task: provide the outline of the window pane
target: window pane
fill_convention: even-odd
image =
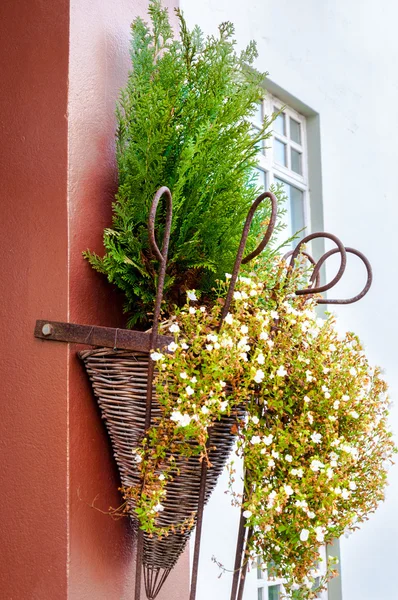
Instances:
[[[283,232],[285,238],[291,237],[304,227],[304,195],[303,191],[275,177],[275,183],[282,184],[285,193],[287,197],[287,201],[284,207],[286,209],[286,213],[284,217],[286,228]],[[305,236],[305,232],[300,232],[299,239]]]
[[[265,600],[264,597],[264,588],[262,587],[260,588],[258,588],[258,600]]]
[[[268,588],[268,600],[279,600],[280,596],[280,586],[278,585],[273,585]]]
[[[261,188],[261,191],[266,191],[267,187],[267,174],[264,170],[257,168],[255,169],[256,181],[257,185]]]
[[[284,166],[286,166],[286,146],[287,145],[275,138],[274,139],[274,153],[275,161]]]
[[[301,127],[300,123],[295,120],[291,118],[290,119],[290,138],[295,142],[299,144],[301,144]]]
[[[277,116],[277,117],[273,123],[273,128],[275,132],[285,136],[286,134],[286,128],[285,115],[286,114],[282,113]],[[274,107],[274,111],[276,114],[280,110],[276,107]]]
[[[291,150],[291,168],[295,173],[302,174],[302,154],[294,149],[292,147]]]
[[[265,145],[264,140],[261,140],[256,143],[256,147],[259,152],[265,153]],[[258,134],[259,130],[258,128],[254,127],[252,127],[251,131],[253,137]]]
[[[264,572],[262,566],[262,562],[260,557],[257,557],[257,579],[263,579],[264,576]]]
[[[257,123],[262,124],[263,122],[263,104],[261,103],[257,103],[255,108],[254,121]]]

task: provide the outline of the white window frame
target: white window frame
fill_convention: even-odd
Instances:
[[[278,585],[282,586],[280,592],[284,592],[283,581],[282,579],[269,579],[266,569],[262,571],[263,575],[261,579],[258,575],[259,567],[257,566],[251,570],[255,573],[257,580],[257,590],[255,598],[250,600],[258,600],[258,590],[262,588],[264,589],[263,598],[264,600],[268,600],[268,589],[273,586]],[[326,547],[322,546],[319,551],[320,555],[322,559],[319,564],[319,568],[314,575],[315,578],[324,576],[326,572]],[[318,600],[328,600],[328,591],[324,589],[317,597]]]
[[[264,142],[265,148],[257,154],[258,160],[257,170],[264,172],[266,190],[279,179],[303,192],[303,212],[304,224],[306,228],[302,235],[309,235],[311,222],[310,207],[309,180],[308,175],[308,151],[307,136],[306,117],[287,105],[277,98],[268,92],[262,103],[262,116],[266,115],[270,116],[277,111],[282,111],[285,116],[285,136],[278,133],[272,128],[272,136]],[[275,160],[274,151],[274,139],[277,139],[286,144],[287,160],[287,166],[283,166]],[[301,161],[302,173],[301,175],[293,171],[290,167],[291,156],[290,149],[292,148],[300,152],[302,156]],[[300,123],[301,139],[301,145],[290,139],[290,117]],[[258,120],[253,120],[253,128],[258,129],[261,124]],[[262,186],[262,181],[259,180],[259,185]]]

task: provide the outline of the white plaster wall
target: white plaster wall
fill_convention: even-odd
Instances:
[[[180,0],[189,25],[197,23],[207,32],[214,32],[218,23],[229,19],[235,23],[238,45],[242,46],[252,39],[257,40],[259,53],[258,68],[269,71],[271,80],[320,114],[324,213],[325,229],[338,235],[346,244],[362,250],[371,260],[375,274],[373,287],[367,297],[357,304],[337,309],[342,325],[359,333],[373,362],[384,366],[392,397],[398,405],[398,377],[396,343],[398,334],[396,266],[398,262],[397,227],[398,217],[397,185],[398,161],[398,38],[397,34],[398,4],[392,0],[371,1],[367,0],[244,0]],[[390,481],[386,501],[362,528],[348,540],[342,542],[343,600],[397,600],[398,592],[394,582],[398,557],[398,467],[390,470]],[[217,569],[211,566],[210,558],[213,553],[221,560],[233,564],[232,534],[227,503],[220,492],[212,501],[205,519],[204,551],[198,600],[229,599],[226,577],[217,580]],[[345,278],[339,289],[342,295],[351,295],[353,282],[360,282],[354,268]],[[398,433],[398,408],[392,408],[391,426]]]

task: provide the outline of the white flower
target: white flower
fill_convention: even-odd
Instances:
[[[218,336],[214,334],[208,334],[206,338],[208,341],[212,342],[216,342],[218,340]]]
[[[312,413],[309,412],[307,416],[308,420],[311,425],[313,424],[314,418],[312,414]]]
[[[263,381],[264,377],[265,376],[263,371],[260,369],[258,370],[257,370],[254,377],[254,381],[257,383],[261,383]]]
[[[252,516],[252,512],[249,510],[245,510],[242,514],[244,518],[248,519],[249,518]]]
[[[358,419],[359,417],[359,416],[358,412],[354,411],[351,411],[350,414],[351,417],[355,419]]]
[[[336,495],[340,495],[342,491],[340,487],[338,485],[335,489],[334,487],[334,492]]]
[[[258,364],[263,365],[265,361],[265,358],[263,354],[261,354],[263,353],[259,354],[256,360],[257,360]]]
[[[283,376],[287,375],[287,372],[284,366],[280,366],[276,372],[277,376],[281,377],[285,377]]]
[[[351,398],[347,395],[345,393],[342,397],[343,402],[344,401],[347,401]]]
[[[225,273],[225,278],[227,279],[231,279],[232,275],[229,273]]]
[[[355,482],[350,482],[349,485],[349,489],[353,491],[355,491],[357,488],[357,486]]]
[[[286,454],[285,456],[285,460],[290,463],[291,463],[293,459],[291,455],[290,454]]]
[[[207,414],[209,413],[209,409],[205,406],[202,406],[201,411],[203,414]]]
[[[183,379],[187,379],[188,376],[186,372],[180,372],[180,378]]]
[[[286,494],[286,495],[291,496],[294,492],[293,488],[289,485],[284,485],[284,490]]]
[[[184,415],[179,411],[173,411],[170,418],[173,421],[179,426],[184,427],[190,424],[191,420],[191,418],[188,414],[184,414]]]
[[[304,473],[302,468],[298,468],[300,469],[297,469],[297,475],[300,479],[301,478],[303,477],[303,473]]]
[[[274,345],[274,341],[269,339],[267,341],[267,346],[268,344],[269,348],[272,348]]]
[[[240,352],[240,358],[245,362],[247,362],[248,361],[247,354],[246,352],[242,352],[241,354]]]
[[[353,367],[352,366],[349,370],[349,374],[353,376],[356,376],[357,374],[357,370]]]
[[[350,497],[351,496],[351,492],[345,489],[342,492],[342,497],[344,500],[348,500]]]
[[[178,347],[178,346],[175,342],[171,342],[167,347],[170,352],[174,352]]]
[[[190,307],[189,309],[189,313],[192,315],[196,313],[196,309],[194,307]]]
[[[269,436],[264,436],[263,439],[263,441],[267,446],[271,444],[273,440],[273,435],[271,434],[267,435]]]
[[[184,350],[187,350],[189,347],[188,343],[187,345],[186,342],[182,342],[181,344],[181,348]]]
[[[242,299],[242,295],[241,292],[237,291],[236,290],[233,294],[233,298],[236,300],[240,300]]]
[[[232,314],[228,312],[224,320],[227,324],[232,324],[234,319],[233,320]]]
[[[306,501],[305,500],[299,501],[301,500],[296,500],[295,505],[296,506],[300,508],[306,509],[307,507],[308,506]]]
[[[225,411],[228,406],[229,403],[228,400],[224,400],[226,401],[220,402],[220,411],[223,412]]]
[[[159,361],[164,359],[164,355],[162,353],[156,352],[154,352],[150,354],[151,359],[154,361]]]
[[[206,312],[206,308],[203,306],[201,306],[199,310],[203,313]]]
[[[135,458],[135,462],[139,464],[140,463],[141,463],[143,459],[142,458],[139,454],[136,454]]]
[[[332,422],[334,422],[338,419],[334,416],[332,415],[327,418]]]
[[[163,481],[165,479],[165,475],[162,473],[161,473],[158,478],[159,478],[160,481]]]
[[[303,528],[300,534],[300,540],[303,542],[307,541],[309,536],[309,530]]]
[[[316,535],[316,539],[319,543],[323,543],[324,541],[324,528],[319,526],[315,528]]]
[[[316,459],[313,459],[310,465],[310,469],[315,472],[317,472],[322,468],[324,467],[324,464],[320,461]]]
[[[324,367],[323,369],[323,373],[325,374],[329,373],[330,369],[331,368],[328,368]]]
[[[314,432],[311,436],[311,440],[316,444],[317,444],[321,443],[322,437],[323,436],[319,433]]]
[[[269,467],[273,467],[275,466],[275,462],[274,459],[270,458],[272,459],[269,459],[268,464]]]
[[[329,399],[331,396],[332,395],[328,392],[325,392],[324,395],[326,399]]]
[[[240,329],[241,333],[243,334],[247,334],[249,330],[247,326],[246,325],[242,325]]]
[[[340,405],[340,401],[336,400],[333,405],[333,407],[336,411],[338,409]]]
[[[269,336],[268,333],[263,331],[262,333],[261,331],[259,338],[262,340],[267,340]]]
[[[190,381],[193,383],[196,383],[197,381],[197,380],[196,376],[193,376]]]
[[[194,302],[198,300],[198,299],[195,293],[195,290],[189,290],[191,291],[187,291],[187,296],[188,300],[192,301]]]
[[[169,331],[172,333],[178,333],[180,331],[180,327],[176,324],[172,324],[169,328]]]
[[[314,517],[316,516],[314,512],[310,511],[308,511],[307,514],[310,519],[316,518]]]
[[[164,511],[164,506],[162,504],[158,503],[154,508],[155,512],[160,512]]]
[[[313,381],[314,377],[313,378],[312,374],[310,370],[308,370],[304,373],[306,373],[306,381],[309,382]]]
[[[310,403],[311,401],[311,399],[306,395],[305,394],[304,399],[305,403]]]
[[[249,441],[253,444],[257,444],[261,442],[261,437],[259,436],[252,436],[251,440]]]
[[[259,422],[259,418],[257,416],[253,416],[251,419],[254,424],[257,425]]]
[[[271,310],[270,313],[271,318],[277,320],[279,319],[279,315],[277,311]]]
[[[187,386],[186,389],[186,393],[190,396],[194,394],[194,390],[191,386]]]
[[[213,350],[213,346],[212,344],[208,344],[207,343],[206,348],[208,351],[212,351]]]
[[[279,457],[279,452],[278,452],[274,450],[273,451],[272,449],[271,454],[273,457],[278,459]]]
[[[224,388],[226,386],[226,382],[221,380],[219,382],[221,387]]]
[[[332,352],[336,351],[336,346],[334,344],[330,344],[329,347],[329,351]]]

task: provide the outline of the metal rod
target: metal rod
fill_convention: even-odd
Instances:
[[[242,564],[242,559],[245,537],[245,519],[243,515],[243,506],[241,509],[236,550],[234,569],[230,600],[236,600],[237,591],[238,591],[239,578],[241,570]]]
[[[252,528],[249,528],[247,538],[245,551],[243,553],[243,563],[241,569],[241,573],[238,594],[236,600],[242,600],[243,598],[244,589],[247,571],[248,565],[249,556],[247,556],[245,561],[245,554],[252,536]]]
[[[277,212],[277,200],[274,194],[270,192],[265,192],[257,197],[253,203],[248,213],[243,230],[240,243],[233,270],[227,295],[221,316],[221,322],[220,327],[228,312],[232,301],[233,294],[238,276],[239,271],[241,264],[245,264],[261,253],[270,239],[276,222]],[[263,239],[257,248],[246,257],[243,259],[243,254],[250,229],[251,222],[258,207],[265,198],[271,199],[271,217],[265,234]]]
[[[44,320],[37,320],[34,333],[35,337],[46,340],[95,346],[147,352],[151,351],[151,333],[147,333],[138,331],[123,329],[78,324]],[[170,336],[157,335],[158,348],[163,348],[175,339]]]
[[[201,539],[203,520],[203,514],[205,501],[206,483],[208,466],[207,465],[207,458],[205,455],[202,459],[200,487],[199,493],[197,517],[193,562],[190,596],[188,600],[195,600],[196,596],[199,562]]]
[[[163,185],[156,193],[153,199],[149,215],[148,222],[149,241],[153,252],[160,263],[154,312],[152,330],[150,336],[150,350],[155,350],[158,346],[158,326],[160,315],[167,261],[172,219],[172,198],[170,190]],[[157,246],[155,234],[155,222],[156,214],[160,199],[165,194],[167,204],[166,215],[166,221],[163,238],[162,251]],[[152,401],[153,393],[154,362],[149,355],[148,367],[146,403],[145,426],[145,432],[149,429],[151,422]],[[135,600],[140,600],[142,572],[143,548],[143,532],[139,530],[137,546],[136,572],[135,591]]]

